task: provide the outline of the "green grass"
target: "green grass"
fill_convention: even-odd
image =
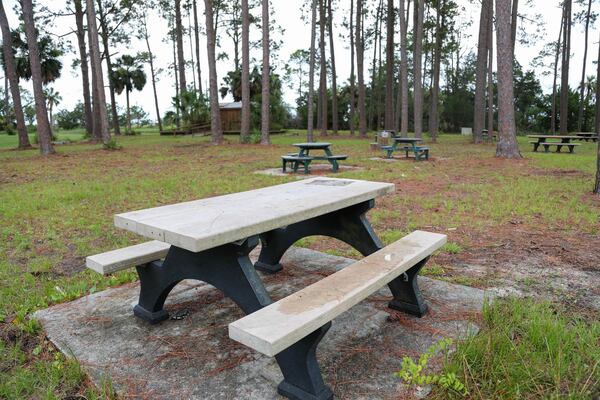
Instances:
[[[83,269],[84,256],[141,242],[144,238],[116,229],[111,222],[115,213],[252,189],[291,181],[296,178],[259,175],[253,171],[280,166],[280,155],[292,151],[291,144],[304,140],[304,132],[291,132],[273,137],[273,146],[239,145],[237,136],[229,136],[227,146],[212,146],[207,137],[160,137],[155,130],[145,130],[138,136],[116,138],[121,150],[107,151],[95,144],[77,143],[56,147],[58,154],[47,158],[40,156],[37,150],[14,151],[18,137],[0,134],[0,328],[0,353],[12,362],[0,366],[0,398],[50,398],[83,393],[89,398],[111,392],[110,385],[90,394],[77,369],[62,359],[64,375],[57,380],[52,369],[55,361],[37,328],[28,317],[33,311],[136,279],[134,270],[106,278]],[[418,163],[410,161],[385,162],[370,159],[381,154],[369,150],[370,139],[358,139],[345,135],[329,139],[336,153],[350,154],[347,163],[362,169],[341,171],[337,177],[394,182],[397,192],[380,200],[368,216],[384,243],[389,243],[416,229],[432,230],[447,233],[450,240],[443,253],[457,255],[470,248],[469,238],[486,233],[517,220],[521,226],[533,229],[561,229],[566,234],[599,233],[600,205],[591,195],[595,158],[595,145],[580,145],[575,155],[531,154],[525,139],[520,138],[522,152],[528,159],[516,162],[495,160],[493,145],[470,145],[465,137],[443,134],[438,144],[428,144],[435,161]],[[336,242],[307,238],[299,244],[357,258],[357,253]],[[59,140],[79,140],[84,134],[80,131],[57,132]],[[479,283],[468,277],[452,276],[453,281],[468,284]],[[427,272],[433,276],[444,276],[444,270],[434,265]],[[8,338],[2,332],[17,332]],[[43,350],[41,354],[34,352],[40,345]]]
[[[559,305],[531,300],[508,299],[486,304],[483,311],[483,324],[479,333],[458,344],[456,350],[446,361],[443,372],[456,374],[465,384],[471,398],[484,399],[595,399],[600,393],[600,323],[597,318],[584,318]],[[438,393],[437,398],[446,398],[451,393]]]

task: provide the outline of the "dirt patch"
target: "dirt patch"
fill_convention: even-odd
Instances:
[[[592,176],[592,174],[588,173],[578,170],[573,170],[551,169],[532,169],[527,171],[526,175],[546,176],[557,177],[575,177],[586,178]]]

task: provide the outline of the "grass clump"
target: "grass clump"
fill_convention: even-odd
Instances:
[[[597,318],[584,318],[570,314],[566,309],[548,302],[518,299],[505,299],[486,304],[483,311],[483,324],[479,333],[458,344],[456,350],[446,361],[444,374],[455,374],[460,381],[465,383],[466,389],[472,398],[489,399],[538,399],[542,398],[581,399],[599,398],[600,392],[600,324]],[[437,398],[447,398],[452,392],[437,390]]]

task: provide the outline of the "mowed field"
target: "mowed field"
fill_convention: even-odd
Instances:
[[[228,136],[225,146],[212,146],[208,137],[161,137],[149,130],[138,136],[117,138],[122,148],[111,152],[91,143],[75,143],[57,146],[57,155],[42,158],[37,150],[15,151],[16,136],[0,135],[0,398],[62,398],[79,395],[89,398],[114,398],[110,382],[100,389],[91,387],[76,362],[65,359],[48,344],[36,323],[27,317],[32,311],[137,279],[133,270],[105,278],[86,270],[83,262],[88,255],[142,242],[143,238],[114,228],[112,216],[117,213],[247,190],[292,181],[296,176],[270,176],[254,172],[281,166],[280,155],[295,151],[291,144],[305,140],[305,133],[292,131],[272,137],[273,146],[239,145],[237,136]],[[446,134],[430,146],[431,161],[417,163],[411,160],[381,160],[382,152],[369,150],[372,139],[359,139],[346,134],[317,139],[332,142],[334,153],[350,155],[343,164],[359,168],[326,175],[396,183],[396,193],[378,200],[369,217],[375,229],[386,244],[417,228],[448,234],[449,244],[431,260],[425,275],[525,298],[543,299],[553,311],[540,310],[540,315],[568,327],[572,318],[585,324],[591,343],[600,343],[597,310],[600,298],[600,200],[591,194],[595,171],[596,144],[583,142],[573,154],[535,154],[525,137],[519,137],[523,160],[496,160],[494,145],[472,145],[469,138]],[[547,379],[516,392],[482,384],[499,376],[473,373],[462,376],[472,398],[508,397],[526,392],[528,397],[566,394],[576,399],[596,392],[600,378],[600,345],[594,350],[570,349],[582,358],[573,360],[562,354],[534,361],[538,365],[559,362],[586,365],[576,376]],[[349,257],[358,257],[357,253],[338,241],[318,237],[302,240],[299,245]],[[493,331],[505,311],[487,309],[483,333]],[[79,141],[82,132],[59,132],[59,140]],[[444,368],[459,371],[464,365],[455,361]],[[508,303],[514,315],[524,304]],[[530,371],[523,371],[515,380],[526,378]],[[498,372],[511,388],[510,378]],[[478,349],[489,352],[489,342]]]

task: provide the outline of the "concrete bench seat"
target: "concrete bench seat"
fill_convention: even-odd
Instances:
[[[330,156],[325,157],[329,160],[346,160],[348,157],[348,155],[333,155],[331,156]]]
[[[104,275],[108,275],[116,272],[140,265],[146,264],[164,258],[170,247],[169,243],[153,240],[148,242],[111,251],[87,257],[86,260],[86,267]]]
[[[286,377],[279,387],[279,393],[291,398],[305,399],[314,398],[327,398],[327,387],[318,383],[323,381],[314,355],[316,346],[329,327],[332,320],[387,284],[395,297],[388,305],[393,308],[421,316],[426,310],[416,283],[417,274],[431,254],[446,243],[446,235],[419,231],[415,232],[339,271],[293,294],[234,322],[229,325],[229,337],[268,356],[277,356],[280,363],[286,358],[288,353],[293,353],[297,356],[300,349],[306,349],[306,361],[311,379],[316,379],[310,385],[298,384],[302,379],[298,377]],[[317,388],[315,393],[306,390],[307,386]]]

